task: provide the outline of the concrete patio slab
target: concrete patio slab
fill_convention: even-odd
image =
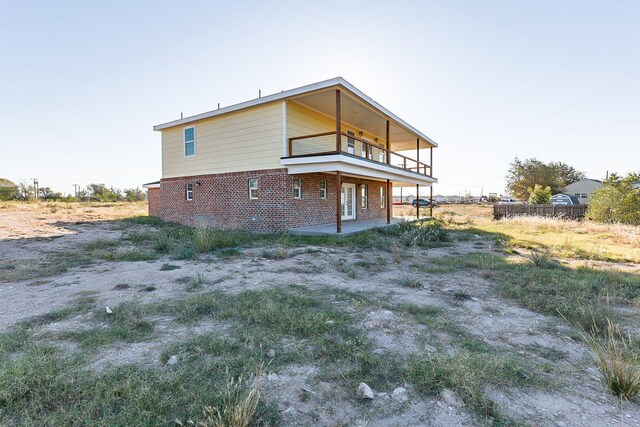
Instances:
[[[292,228],[288,232],[293,235],[304,235],[308,236],[319,235],[326,235],[345,236],[364,231],[375,228],[385,227],[399,223],[401,220],[397,218],[392,218],[391,224],[387,224],[386,219],[343,221],[342,224],[342,233],[337,233],[336,228],[336,224],[337,223],[305,227]]]

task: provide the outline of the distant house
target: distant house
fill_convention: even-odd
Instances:
[[[601,181],[593,179],[584,179],[568,185],[564,189],[564,193],[575,196],[578,200],[579,204],[588,204],[590,200],[592,193],[603,185]]]
[[[432,149],[437,143],[339,77],[154,126],[154,130],[161,132],[162,176],[159,182],[148,183],[149,214],[169,221],[231,229],[243,229],[264,232],[283,232],[293,228],[333,224],[340,233],[343,221],[385,220],[390,224],[393,211],[390,201],[394,187],[407,187],[419,193],[421,187],[429,187],[438,180],[432,176]]]
[[[576,205],[580,204],[579,200],[576,196],[569,194],[565,194],[561,193],[559,194],[553,195],[551,198],[551,204],[554,205]]]

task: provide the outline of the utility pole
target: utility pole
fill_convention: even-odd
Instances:
[[[33,180],[33,184],[35,200],[37,201],[38,199],[38,179],[35,179],[35,178],[31,180]]]
[[[77,184],[73,184],[74,188],[74,195],[76,199],[78,195],[78,191],[77,189],[79,185]]]

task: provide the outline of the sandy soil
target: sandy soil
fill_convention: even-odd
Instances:
[[[340,260],[376,262],[379,256],[390,259],[389,252],[372,250],[351,252],[341,249],[317,247],[313,253],[300,249],[291,249],[286,259],[272,260],[261,258],[259,249],[248,249],[232,261],[169,261],[182,268],[170,271],[159,270],[168,259],[146,262],[100,262],[52,277],[0,284],[0,330],[6,330],[18,322],[65,306],[81,295],[94,295],[101,306],[113,306],[125,301],[149,302],[188,295],[185,286],[177,280],[204,271],[208,283],[201,291],[217,289],[233,293],[246,289],[263,289],[295,283],[313,289],[332,287],[375,295],[381,302],[396,303],[403,302],[441,307],[450,320],[491,345],[536,361],[552,364],[558,373],[558,387],[551,390],[487,388],[487,394],[507,412],[528,425],[580,426],[585,425],[640,425],[640,405],[635,402],[622,404],[603,390],[586,348],[571,338],[571,330],[556,318],[532,312],[498,296],[489,281],[470,272],[422,276],[420,289],[401,287],[399,281],[413,261],[427,264],[435,257],[481,250],[492,251],[489,242],[482,249],[480,238],[444,248],[413,251],[398,263],[390,262],[386,270],[372,275],[361,271],[355,279],[338,272],[335,267]],[[276,402],[287,425],[431,425],[435,426],[476,425],[481,422],[464,408],[452,405],[439,395],[428,400],[418,396],[408,383],[396,385],[407,389],[406,400],[395,397],[392,390],[374,390],[376,397],[371,405],[365,406],[335,385],[318,381],[315,375],[317,367],[311,364],[287,367],[268,376],[265,397]],[[41,211],[0,212],[0,262],[32,262],[52,252],[78,249],[79,245],[98,238],[116,239],[123,233],[118,226],[107,221],[66,220],[53,216],[53,221],[38,219],[44,216]],[[210,322],[188,327],[176,324],[169,319],[155,319],[160,338],[150,342],[107,346],[97,353],[92,367],[98,371],[131,362],[160,367],[159,355],[169,344],[199,333],[225,334],[227,325]],[[380,308],[371,308],[358,325],[377,345],[380,350],[398,352],[434,352],[436,348],[423,338],[430,333],[426,328]],[[87,318],[80,316],[44,326],[42,331],[79,330],[86,326]],[[313,268],[315,274],[301,274],[297,269],[302,265]],[[455,298],[456,293],[465,293],[470,297],[461,301]],[[142,292],[143,287],[153,285],[156,291]],[[85,211],[79,215],[91,216],[92,212]],[[301,400],[303,388],[307,397]]]

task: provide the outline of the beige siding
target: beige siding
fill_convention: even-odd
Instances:
[[[282,102],[274,102],[269,104],[259,106],[200,121],[187,125],[162,130],[162,178],[265,169],[279,168],[283,148]],[[184,157],[183,128],[195,126],[196,155],[192,157]]]
[[[287,130],[289,138],[326,132],[335,131],[336,127],[336,123],[335,119],[326,116],[299,104],[295,102],[288,102],[287,107]]]
[[[287,128],[288,138],[334,131],[336,130],[336,123],[335,119],[315,111],[295,102],[288,102],[287,107]],[[352,131],[358,137],[363,138],[368,141],[374,143],[376,136],[370,133],[365,131],[361,137],[359,134],[360,129],[342,121],[342,132]],[[378,145],[382,147],[387,146],[384,137],[378,137]],[[331,141],[330,137],[318,138],[317,144],[321,139],[323,144],[329,143],[326,141]],[[335,149],[335,144],[332,143],[332,149]]]

